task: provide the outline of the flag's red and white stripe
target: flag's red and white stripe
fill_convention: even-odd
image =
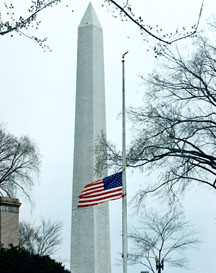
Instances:
[[[104,185],[103,180],[99,180],[94,182],[93,182],[85,186],[83,190],[81,192],[79,196],[79,200],[78,207],[80,207],[93,206],[104,202],[118,199],[122,197],[123,195],[122,186],[114,188],[108,189],[109,190],[104,190]]]

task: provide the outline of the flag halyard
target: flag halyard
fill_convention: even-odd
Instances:
[[[109,201],[118,199],[122,198],[123,194],[122,183],[122,172],[109,176],[103,179],[92,182],[86,185],[83,189],[79,195],[79,199],[78,208],[92,206]]]

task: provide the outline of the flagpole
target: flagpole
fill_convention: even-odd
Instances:
[[[122,56],[122,182],[123,188],[122,209],[122,248],[123,268],[123,273],[127,273],[127,263],[128,253],[127,234],[127,199],[126,178],[126,131],[125,110],[125,60],[125,56],[128,52],[127,50]]]

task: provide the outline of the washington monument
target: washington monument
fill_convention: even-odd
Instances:
[[[106,169],[99,177],[95,176],[94,170],[96,158],[94,152],[94,146],[97,138],[100,136],[101,132],[106,133],[105,101],[104,74],[103,37],[103,30],[91,3],[90,3],[82,19],[78,29],[77,75],[76,86],[76,100],[75,123],[74,155],[73,178],[72,209],[72,225],[71,248],[71,273],[111,273],[110,251],[109,210],[108,203],[104,203],[96,206],[83,208],[77,208],[79,194],[85,185],[98,179],[107,176]]]

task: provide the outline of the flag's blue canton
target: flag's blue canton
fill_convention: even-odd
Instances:
[[[103,179],[104,185],[104,190],[113,189],[111,188],[121,187],[122,185],[122,172],[121,172],[110,176]]]

